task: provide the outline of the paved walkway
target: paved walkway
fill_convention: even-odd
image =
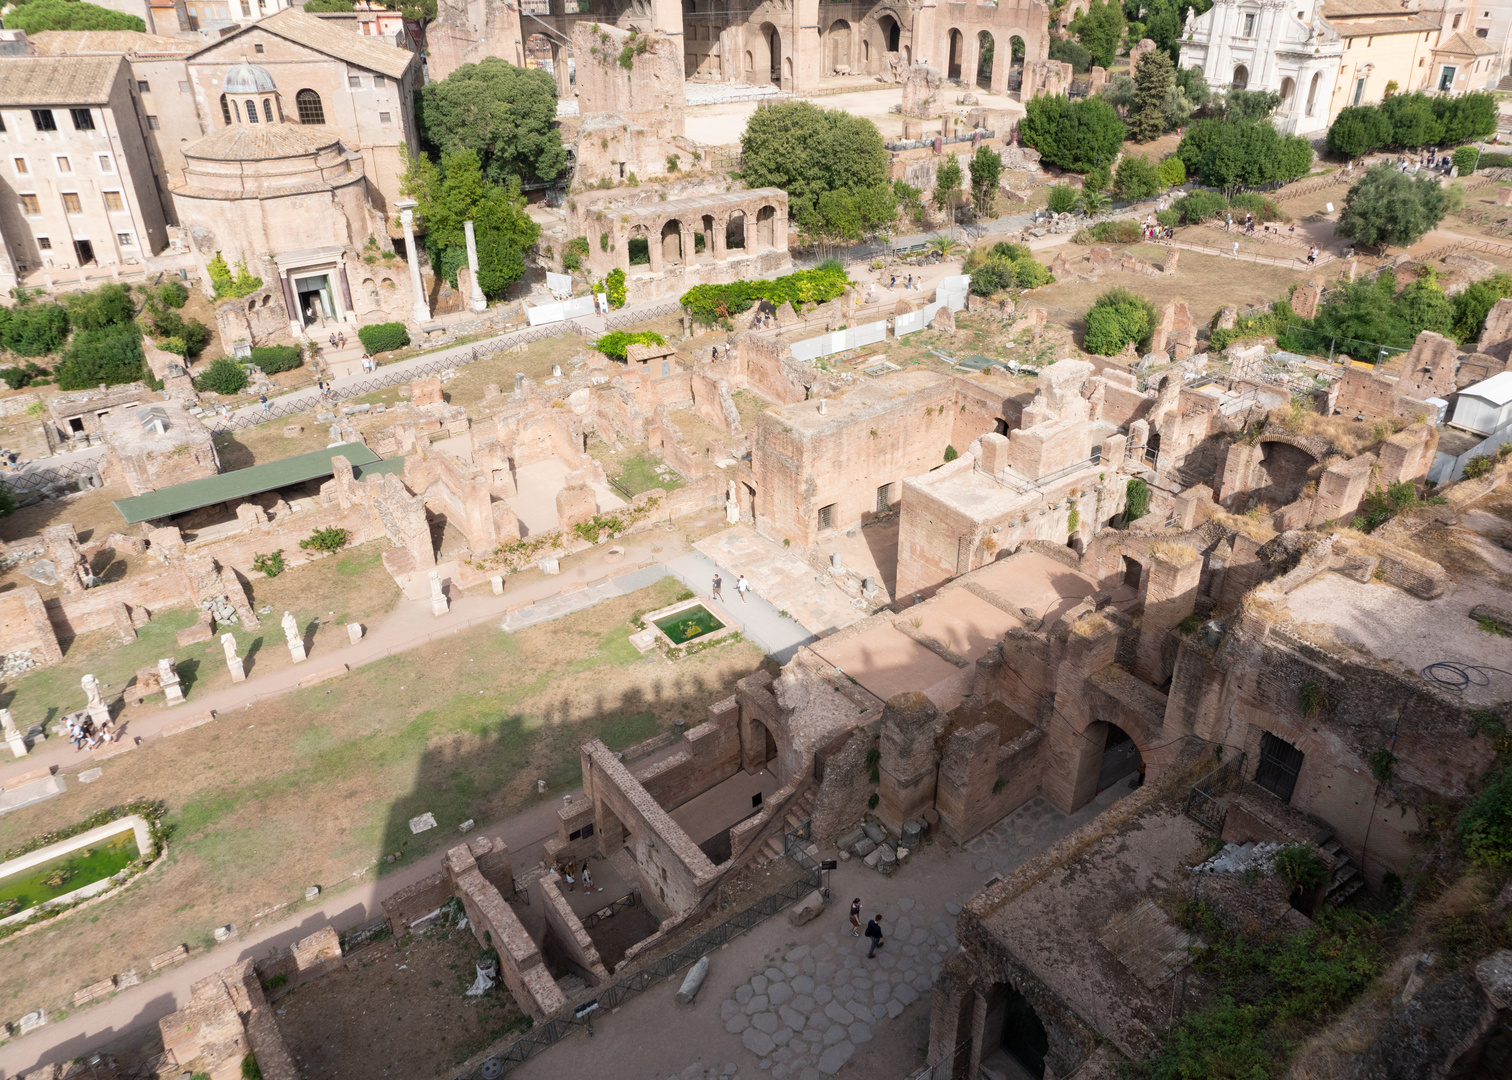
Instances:
[[[740,622],[743,635],[757,644],[780,663],[785,664],[795,655],[798,648],[817,640],[817,636],[783,614],[770,602],[758,594],[748,594],[744,603],[736,594],[735,583],[739,575],[726,565],[717,564],[702,552],[694,551],[668,560],[666,565],[672,574],[698,595],[709,596],[714,575],[718,571],[723,581],[723,608]]]

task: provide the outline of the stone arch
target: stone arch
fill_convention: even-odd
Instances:
[[[1321,459],[1311,449],[1291,439],[1265,438],[1260,442],[1261,458],[1256,467],[1256,474],[1250,497],[1251,505],[1268,504],[1279,508],[1295,501],[1309,481],[1309,474]]]
[[[851,41],[852,36],[850,23],[843,19],[836,19],[830,26],[825,36],[827,66],[832,72],[844,68],[848,71],[852,68]]]
[[[1017,92],[1022,90],[1024,72],[1027,55],[1027,41],[1020,33],[1014,33],[1009,37],[1010,53],[1006,79],[1000,84],[1005,92]]]
[[[1278,115],[1287,116],[1291,114],[1294,105],[1295,85],[1295,80],[1290,77],[1284,77],[1280,89],[1280,102],[1277,110]]]
[[[1097,788],[1098,792],[1107,790],[1122,781],[1137,770],[1144,761],[1143,753],[1137,742],[1123,727],[1109,721],[1099,721],[1088,726],[1087,735],[1094,738],[1101,734],[1103,746]]]
[[[894,15],[887,13],[880,16],[877,21],[877,25],[882,37],[882,51],[888,53],[899,53],[901,33],[901,26],[899,21]]]
[[[628,262],[632,266],[642,265],[649,266],[651,261],[650,244],[650,234],[648,228],[643,224],[635,224],[629,229],[626,240]]]
[[[1316,100],[1321,76],[1321,72],[1315,72],[1310,82],[1309,87],[1306,105],[1306,115],[1311,116],[1315,114]]]
[[[1239,64],[1234,69],[1231,82],[1231,89],[1244,90],[1247,86],[1249,76],[1249,72],[1247,66],[1243,64]]]
[[[685,261],[685,253],[683,249],[682,224],[678,219],[673,218],[668,220],[662,225],[659,236],[663,265],[679,265]]]
[[[748,39],[752,45],[753,61],[751,72],[754,80],[764,77],[773,85],[781,85],[781,60],[782,44],[781,33],[773,23],[766,22],[761,25],[758,35],[753,39]]]
[[[726,236],[725,241],[726,249],[738,249],[745,250],[747,246],[746,231],[747,218],[746,213],[743,209],[731,210],[726,220],[725,229]]]
[[[767,203],[758,210],[756,221],[756,251],[765,251],[772,250],[776,245],[776,208]]]
[[[699,229],[695,237],[695,257],[704,261],[713,261],[716,245],[715,240],[716,220],[713,214],[706,214],[701,217],[699,224]]]
[[[1045,1076],[1045,1059],[1049,1052],[1049,1035],[1045,1024],[1027,997],[1011,982],[1006,980],[994,984],[985,995],[986,1008],[981,1055],[982,1071],[995,1075],[1024,1075],[1040,1080]]]
[[[791,89],[793,81],[793,60],[791,56],[786,56],[783,58],[782,79],[781,86],[786,89]]]
[[[981,30],[977,36],[977,59],[975,85],[983,89],[991,90],[996,48],[996,40],[989,30]]]
[[[945,74],[948,80],[957,81],[961,79],[965,55],[965,39],[960,29],[952,28],[948,31],[947,42],[947,61]]]

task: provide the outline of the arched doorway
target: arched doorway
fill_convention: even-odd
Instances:
[[[695,255],[700,257],[700,261],[712,261],[714,256],[715,242],[715,218],[711,215],[703,215],[700,224],[700,229],[695,239]]]
[[[964,38],[960,31],[956,29],[949,30],[948,49],[947,79],[954,81],[960,81],[964,49]]]
[[[1320,73],[1315,73],[1310,81],[1306,107],[1306,114],[1310,116],[1314,115],[1317,95],[1320,79]]]
[[[1280,102],[1277,111],[1278,115],[1289,116],[1293,110],[1295,87],[1295,82],[1292,78],[1288,77],[1282,80],[1280,91]]]
[[[1246,88],[1249,76],[1248,68],[1242,64],[1235,67],[1231,83],[1231,89],[1242,90]]]
[[[674,219],[665,223],[660,234],[660,240],[662,247],[662,261],[664,266],[682,264],[684,257],[682,242],[681,224],[678,220]]]
[[[1296,500],[1309,481],[1311,471],[1318,462],[1309,452],[1285,442],[1266,441],[1261,443],[1262,453],[1260,468],[1264,483],[1255,483],[1250,495],[1250,504],[1255,506],[1268,505],[1279,507],[1288,505]]]
[[[1143,574],[1143,568],[1140,562],[1126,555],[1122,557],[1123,568],[1122,585],[1132,589],[1137,593],[1140,588]]]
[[[976,84],[980,88],[990,90],[995,52],[995,40],[990,32],[984,30],[979,33],[978,38],[979,49]]]
[[[1030,1003],[1017,988],[1008,983],[994,984],[987,997],[981,1064],[982,1074],[1003,1077],[1027,1077],[1042,1080],[1045,1074],[1045,1060],[1049,1047],[1047,1030]]]
[[[867,68],[869,73],[882,72],[886,65],[886,54],[897,54],[899,50],[901,31],[900,24],[890,15],[882,15],[877,22],[879,41],[879,49],[872,53]]]
[[[753,71],[753,75],[764,67],[771,83],[780,86],[781,78],[781,34],[772,23],[764,23],[761,32],[761,40],[767,51],[766,64],[757,63]]]
[[[757,242],[756,251],[772,250],[775,246],[776,210],[771,206],[764,206],[758,212],[756,226]]]
[[[847,73],[851,68],[851,28],[847,21],[840,19],[832,23],[827,34],[828,43],[829,67],[832,72],[839,73],[843,68]]]
[[[1010,39],[1011,58],[1006,89],[1010,92],[1017,92],[1022,89],[1025,55],[1025,43],[1023,38],[1014,34]]]
[[[649,235],[645,227],[641,225],[635,225],[632,229],[627,241],[628,262],[631,266],[642,265],[650,266],[650,246]]]
[[[1105,738],[1097,788],[1098,792],[1107,790],[1138,769],[1142,761],[1142,756],[1132,738],[1118,726],[1104,723]],[[1089,737],[1096,730],[1097,724],[1088,729]]]
[[[731,212],[727,220],[725,245],[727,249],[744,249],[746,245],[745,236],[745,216],[744,211],[736,210]]]

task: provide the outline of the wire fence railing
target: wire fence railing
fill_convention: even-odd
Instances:
[[[636,894],[632,891],[613,901],[609,904],[583,917],[581,921],[584,929],[591,929],[604,920],[611,917],[621,911],[636,905]]]
[[[633,997],[672,976],[800,900],[821,886],[821,871],[806,849],[808,822],[784,836],[784,850],[805,871],[799,878],[783,885],[735,915],[612,984],[585,991],[556,1016],[539,1023],[478,1064],[467,1076],[471,1078],[491,1078],[542,1053],[580,1028],[591,1030],[593,1014],[616,1009]]]
[[[1222,832],[1227,807],[1217,801],[1218,796],[1236,787],[1242,778],[1245,755],[1242,751],[1237,756],[1228,760],[1192,785],[1185,800],[1184,812],[1195,820],[1216,832]]]
[[[21,494],[39,491],[45,488],[58,485],[67,485],[86,480],[92,484],[98,476],[103,459],[94,459],[87,462],[65,463],[59,465],[46,467],[29,466],[25,469],[0,474],[0,484],[15,494]]]
[[[678,301],[671,301],[651,308],[612,314],[606,317],[605,323],[606,329],[611,330],[642,321],[681,313],[682,307]]]

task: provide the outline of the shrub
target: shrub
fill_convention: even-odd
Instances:
[[[1084,347],[1088,352],[1106,356],[1115,355],[1131,342],[1140,345],[1147,341],[1156,321],[1153,306],[1142,297],[1122,288],[1114,288],[1106,291],[1099,297],[1087,314]]]
[[[66,309],[57,303],[24,303],[8,309],[0,308],[0,342],[6,349],[23,357],[37,357],[56,352],[62,348],[69,332],[69,317]]]
[[[591,347],[615,359],[623,361],[627,359],[627,347],[632,344],[641,344],[664,345],[666,340],[659,334],[654,332],[643,332],[635,333],[620,331],[615,331],[604,335],[595,341]]]
[[[1047,208],[1054,213],[1068,213],[1075,209],[1079,198],[1078,192],[1071,185],[1063,183],[1054,185],[1049,189]]]
[[[243,1080],[263,1080],[263,1075],[253,1053],[249,1053],[242,1059],[240,1070]]]
[[[347,529],[332,526],[314,531],[309,538],[299,542],[300,549],[326,554],[332,554],[346,546],[351,535]]]
[[[164,351],[184,356],[187,351],[187,344],[182,338],[174,337],[166,337],[157,342],[157,347]]]
[[[1080,199],[1081,208],[1089,216],[1095,216],[1105,210],[1110,200],[1102,189],[1089,185],[1083,189]]]
[[[1273,863],[1277,872],[1297,887],[1310,892],[1326,880],[1327,871],[1322,861],[1317,855],[1312,845],[1301,843],[1286,844],[1274,854]]]
[[[1121,199],[1134,200],[1148,198],[1156,194],[1162,186],[1157,168],[1144,157],[1132,154],[1126,154],[1119,164],[1115,175],[1114,190]]]
[[[358,336],[365,350],[371,355],[403,347],[410,342],[409,333],[402,322],[388,322],[359,327]]]
[[[160,338],[177,338],[185,344],[181,354],[191,357],[198,356],[209,342],[210,329],[197,319],[185,319],[174,310],[162,308],[155,300],[149,300],[148,319],[153,336]],[[174,348],[167,351],[181,351]],[[160,343],[160,347],[168,348]]]
[[[1268,222],[1280,219],[1281,215],[1277,207],[1272,201],[1257,193],[1237,193],[1228,200],[1229,209],[1238,217],[1243,213],[1252,213],[1258,222]]]
[[[1512,765],[1506,765],[1496,774],[1483,777],[1483,786],[1476,797],[1457,819],[1456,827],[1469,858],[1478,865],[1496,868],[1512,864]]]
[[[843,267],[836,260],[828,260],[820,266],[774,279],[737,281],[724,284],[705,284],[696,286],[681,296],[680,302],[690,313],[695,321],[705,325],[712,325],[748,310],[759,300],[778,306],[789,301],[795,308],[804,303],[820,303],[840,297],[850,284]]]
[[[947,463],[956,460],[959,456],[958,451],[951,445],[947,445],[943,454],[943,460]]]
[[[1080,232],[1078,236],[1085,234],[1088,243],[1134,244],[1139,242],[1143,237],[1143,229],[1139,222],[1128,219],[1118,219],[1110,221],[1099,222]]]
[[[1478,148],[1473,146],[1463,146],[1456,149],[1453,155],[1453,165],[1459,176],[1470,176],[1479,165],[1480,152]]]
[[[1227,209],[1228,203],[1220,193],[1200,190],[1191,192],[1175,201],[1171,208],[1179,214],[1181,223],[1187,225],[1197,225],[1219,216]]]
[[[4,381],[10,389],[14,390],[23,388],[39,378],[44,378],[49,374],[47,370],[37,365],[33,362],[28,362],[24,367],[19,366],[0,369],[0,380]]]
[[[1364,244],[1410,246],[1438,224],[1446,212],[1446,195],[1435,179],[1425,176],[1411,177],[1388,165],[1372,166],[1344,197],[1344,208],[1336,227],[1337,232]]]
[[[1186,167],[1180,158],[1173,154],[1165,158],[1157,167],[1157,174],[1162,190],[1182,185],[1186,180]]]
[[[282,548],[270,554],[255,553],[252,562],[252,569],[257,572],[261,572],[268,578],[276,577],[286,569]]]
[[[211,281],[216,299],[235,298],[244,297],[262,287],[264,281],[250,273],[244,260],[237,262],[234,273],[228,266],[221,254],[218,250],[207,266],[207,271]]]
[[[1175,226],[1180,224],[1180,213],[1174,210],[1163,210],[1156,213],[1156,220],[1162,226]]]
[[[1049,47],[1049,59],[1072,64],[1074,73],[1083,74],[1089,73],[1093,65],[1093,57],[1091,52],[1078,42],[1069,38],[1052,38]]]
[[[1041,95],[1027,103],[1025,116],[1020,123],[1020,135],[1022,143],[1039,150],[1046,163],[1071,171],[1084,172],[1112,161],[1119,151],[1125,136],[1125,126],[1113,107],[1100,98],[1071,99],[1059,96]]]
[[[174,309],[182,308],[187,301],[190,293],[187,288],[181,281],[169,280],[160,285],[155,292],[155,297],[161,304]]]
[[[248,377],[244,368],[230,357],[222,356],[216,358],[202,374],[194,380],[195,390],[212,392],[225,395],[232,395],[238,393],[248,385]]]
[[[1126,498],[1125,521],[1126,525],[1144,516],[1148,512],[1151,495],[1147,482],[1139,478],[1129,479],[1126,489]]]
[[[609,272],[605,280],[606,292],[609,305],[612,309],[618,309],[624,307],[627,297],[626,273],[623,269],[615,268]]]
[[[575,237],[565,245],[563,255],[563,266],[566,271],[570,272],[582,269],[583,265],[589,254],[589,245],[586,237]]]
[[[119,284],[109,284],[97,289],[70,295],[66,301],[70,325],[77,330],[93,330],[130,323],[135,315],[135,305],[126,286]]]
[[[133,324],[76,333],[70,343],[64,357],[55,370],[59,387],[66,391],[92,388],[101,384],[113,385],[131,382],[141,377],[144,365],[140,330]]]
[[[266,374],[271,375],[298,368],[302,363],[302,355],[299,348],[288,345],[276,345],[274,346],[254,347],[251,351],[250,360]]]

